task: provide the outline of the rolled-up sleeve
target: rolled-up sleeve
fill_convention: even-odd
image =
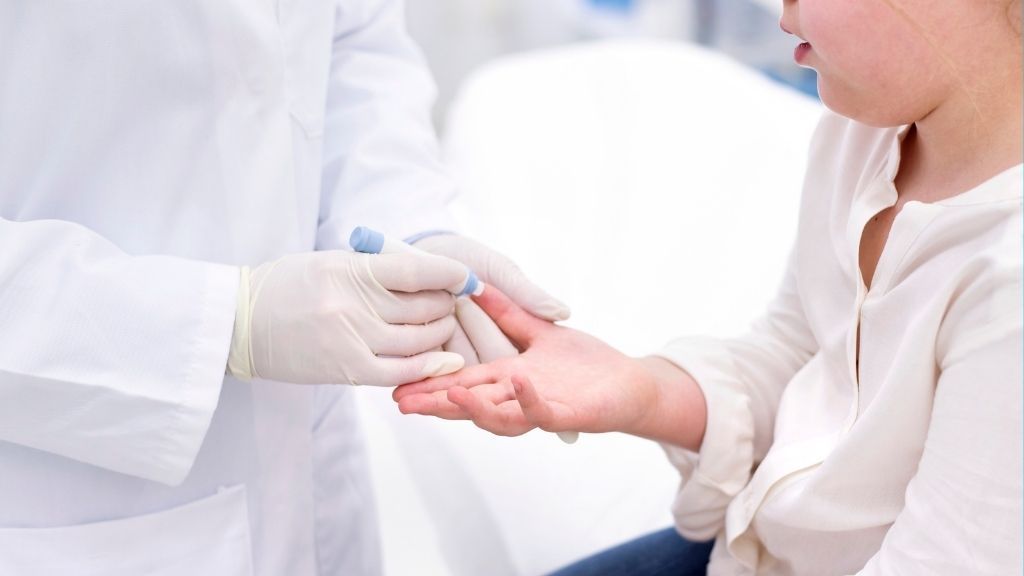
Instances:
[[[704,540],[712,538],[723,529],[726,507],[747,484],[754,468],[771,446],[776,411],[785,386],[817,351],[817,343],[806,321],[796,279],[796,258],[791,257],[782,286],[766,312],[745,335],[734,339],[685,338],[674,341],[657,354],[681,368],[693,377],[702,389],[707,405],[707,425],[699,454],[671,445],[663,445],[670,460],[681,474],[682,482],[673,509],[678,530],[687,538]]]

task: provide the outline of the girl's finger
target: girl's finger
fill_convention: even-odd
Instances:
[[[520,436],[534,427],[525,420],[519,407],[513,402],[504,402],[500,407],[485,401],[472,391],[459,387],[454,387],[448,390],[448,399],[462,408],[470,415],[475,425],[494,434],[504,436]]]
[[[498,406],[508,401],[513,401],[517,398],[510,382],[506,381],[504,382],[480,385],[473,388],[471,392],[483,400],[492,404]]]
[[[393,392],[392,396],[396,402],[411,394],[422,394],[445,390],[455,386],[460,386],[464,388],[471,388],[481,384],[492,383],[498,380],[497,375],[499,368],[492,363],[466,367],[452,374],[419,381],[397,387]]]
[[[558,428],[555,415],[551,405],[543,399],[529,378],[521,374],[514,374],[511,378],[512,386],[525,418],[530,422],[540,428],[547,431],[554,431]]]
[[[407,395],[398,402],[398,408],[402,414],[416,414],[436,417],[449,420],[471,420],[469,414],[459,406],[448,400],[446,392],[442,390],[431,393],[424,393]]]
[[[494,321],[504,334],[508,336],[519,349],[525,350],[536,336],[551,329],[554,325],[531,314],[516,304],[509,298],[492,285],[487,285],[481,295],[473,297],[473,301],[481,307]]]

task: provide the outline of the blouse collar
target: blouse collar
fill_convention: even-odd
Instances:
[[[1019,163],[991,177],[975,187],[954,196],[941,200],[928,203],[943,206],[967,206],[1016,199],[1020,200],[1024,194],[1024,163]],[[912,125],[902,125],[893,133],[883,171],[884,176],[887,182],[892,186],[898,173],[901,160],[902,143]]]

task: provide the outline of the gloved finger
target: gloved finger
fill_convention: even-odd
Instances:
[[[579,438],[579,432],[575,431],[561,431],[556,433],[560,440],[567,444],[573,444],[577,442]]]
[[[404,325],[383,323],[362,335],[364,341],[376,355],[408,357],[441,348],[451,337],[457,324],[454,316],[449,315],[437,321],[419,325]]]
[[[466,333],[460,324],[457,324],[451,338],[443,345],[443,350],[459,354],[464,358],[466,366],[472,366],[480,364],[480,360],[474,347]],[[465,302],[465,299],[460,300]]]
[[[402,252],[376,255],[365,255],[368,268],[372,277],[386,290],[411,293],[427,290],[452,290],[465,283],[468,271],[465,265],[455,260],[442,256],[419,252],[411,253]]]
[[[455,387],[448,390],[448,399],[463,409],[469,414],[475,425],[494,434],[504,436],[520,436],[535,427],[525,419],[519,406],[515,401],[507,402],[497,405],[488,402],[472,391],[459,387]]]
[[[472,300],[463,298],[456,301],[456,317],[470,344],[482,362],[490,362],[498,359],[513,357],[519,354],[519,350],[515,346],[488,315],[476,304]]]
[[[432,351],[408,357],[375,358],[373,365],[373,379],[365,379],[364,383],[388,387],[417,382],[426,378],[450,374],[461,369],[464,364],[462,357],[457,354],[440,351]]]
[[[474,240],[454,234],[440,234],[426,237],[417,241],[415,246],[433,253],[451,257],[463,263],[476,272],[483,282],[494,284],[514,301],[534,315],[550,321],[567,320],[570,315],[569,307],[530,281],[514,262],[504,255]]]
[[[400,401],[403,397],[414,394],[429,393],[446,390],[454,386],[469,388],[498,381],[503,368],[498,364],[492,363],[466,367],[453,374],[427,379],[406,384],[394,390],[392,396],[395,401]]]
[[[477,272],[484,283],[493,285],[508,296],[514,302],[535,316],[551,321],[560,321],[568,319],[571,314],[569,307],[564,303],[552,296],[528,279],[518,266],[506,257],[496,254],[489,261],[484,272]]]
[[[534,338],[557,327],[531,314],[519,306],[493,285],[487,285],[481,295],[473,297],[473,301],[490,317],[501,331],[510,338],[511,342],[518,348],[523,350],[527,349]]]
[[[386,291],[369,295],[371,305],[381,319],[390,324],[424,324],[435,321],[450,315],[454,311],[455,299],[451,293],[443,290],[431,290],[414,293],[394,292]]]

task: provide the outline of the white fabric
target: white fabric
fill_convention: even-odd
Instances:
[[[364,384],[394,386],[458,371],[465,363],[458,354],[435,350],[450,339],[457,323],[453,314],[455,302],[448,288],[466,279],[465,266],[454,260],[420,252],[372,255],[338,251],[293,254],[242,273],[251,284],[236,313],[236,326],[247,325],[249,330],[236,329],[232,339],[232,351],[241,349],[240,372],[229,362],[229,373],[244,379],[255,377],[299,384]]]
[[[681,43],[620,41],[585,44],[515,56],[493,62],[469,78],[452,110],[445,138],[447,157],[462,189],[460,209],[473,236],[512,258],[530,278],[572,307],[571,325],[587,330],[632,354],[649,354],[682,330],[727,335],[741,329],[770,300],[792,241],[808,140],[821,113],[818,103],[722,56]],[[381,486],[382,533],[388,573],[432,576],[537,575],[614,544],[672,524],[670,507],[679,477],[654,443],[619,435],[583,435],[573,447],[542,431],[511,439],[497,438],[468,425],[397,415],[388,392],[362,389],[358,399],[372,410],[374,476]]]
[[[438,168],[428,111],[434,88],[405,32],[398,0],[321,0],[256,3],[233,0],[188,0],[154,3],[120,0],[77,3],[5,0],[0,7],[0,328],[0,574],[82,574],[74,547],[89,541],[98,573],[138,574],[146,558],[166,558],[174,574],[372,574],[380,572],[372,495],[350,389],[223,380],[235,309],[238,269],[291,253],[342,247],[355,223],[369,225],[396,237],[453,225],[443,207],[453,185]],[[206,518],[174,510],[211,497],[222,487],[244,486],[244,496],[217,505],[227,523],[246,532],[222,548],[209,545]],[[99,522],[126,523],[113,528],[81,528]],[[92,536],[132,531],[133,539]],[[19,559],[40,558],[39,564],[26,566]]]
[[[693,539],[718,536],[709,575],[886,575],[890,574],[999,575],[1018,573],[1021,567],[1022,415],[1022,185],[1024,174],[1021,164],[958,196],[935,203],[908,202],[896,218],[869,290],[863,284],[857,259],[862,230],[869,219],[898,200],[892,181],[899,167],[900,130],[871,128],[827,114],[812,141],[796,246],[782,288],[766,314],[742,337],[724,340],[682,339],[661,353],[693,375],[707,394],[709,421],[700,456],[670,447],[669,452],[685,479],[674,508],[679,531]],[[859,375],[856,366],[857,332],[860,336]]]

